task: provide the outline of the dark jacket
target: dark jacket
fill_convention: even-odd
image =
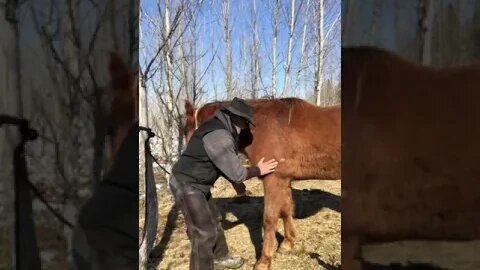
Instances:
[[[188,184],[201,190],[205,193],[209,193],[211,188],[220,175],[231,182],[238,183],[242,182],[252,177],[260,175],[260,171],[258,167],[254,167],[246,168],[242,166],[238,154],[237,140],[238,134],[231,122],[229,116],[221,111],[217,111],[214,117],[201,125],[193,134],[185,150],[173,168],[172,171],[179,184]]]

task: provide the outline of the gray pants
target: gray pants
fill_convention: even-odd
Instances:
[[[228,248],[221,222],[222,218],[213,201],[210,193],[206,195],[201,191],[189,185],[181,186],[173,176],[170,179],[170,188],[177,204],[183,213],[187,227],[187,233],[191,243],[190,270],[213,270],[214,266],[213,261],[224,257],[228,255]]]

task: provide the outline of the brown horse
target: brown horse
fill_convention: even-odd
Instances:
[[[137,71],[132,72],[117,54],[111,54],[109,68],[111,79],[111,83],[106,94],[103,106],[107,112],[106,116],[110,132],[106,137],[110,142],[110,157],[114,162],[105,178],[98,186],[91,198],[87,201],[80,212],[78,222],[74,231],[74,242],[73,255],[76,267],[80,269],[130,269],[138,267],[138,108],[138,75]]]
[[[255,127],[241,132],[239,142],[241,152],[247,156],[251,164],[255,164],[264,156],[266,160],[273,158],[278,160],[279,164],[275,172],[263,178],[265,198],[263,223],[264,235],[262,255],[256,265],[256,269],[269,269],[275,249],[275,234],[277,222],[279,217],[283,218],[285,237],[279,248],[288,251],[293,248],[295,233],[293,221],[293,206],[290,180],[323,179],[337,180],[341,177],[340,172],[341,157],[340,152],[340,106],[318,107],[296,98],[283,99],[247,100],[254,108],[254,115],[253,120]],[[194,112],[187,100],[186,109],[187,107],[186,135],[188,140],[197,126],[213,115],[216,110],[220,108],[223,102],[215,102],[206,105]]]
[[[362,269],[360,249],[362,243],[391,241],[409,239],[452,240],[480,239],[480,165],[480,105],[480,64],[451,68],[432,68],[410,63],[384,50],[364,47],[342,49],[342,151],[343,155],[342,208],[342,266],[346,269]]]

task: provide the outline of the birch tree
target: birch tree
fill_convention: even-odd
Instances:
[[[256,0],[254,0],[251,12],[252,23],[251,24],[251,29],[253,33],[252,37],[250,53],[250,79],[251,83],[250,87],[251,93],[251,98],[255,99],[257,97],[259,89],[260,73],[260,64],[259,45],[260,47],[259,41],[257,23],[257,7]]]
[[[334,1],[328,1],[320,0],[316,8],[316,15],[314,16],[316,25],[316,35],[315,39],[316,43],[315,72],[315,83],[314,88],[315,104],[322,106],[333,103],[340,103],[339,99],[335,98],[336,94],[326,94],[323,88],[323,81],[329,76],[336,75],[340,65],[339,61],[332,61],[333,54],[335,49],[339,49],[339,45],[338,39],[339,31],[340,13],[332,11],[336,8]],[[328,20],[328,27],[326,27],[325,22],[327,19],[327,13],[331,16]],[[330,58],[330,66],[326,65],[326,60]]]
[[[172,59],[173,55],[172,52],[172,48],[171,37],[164,35],[163,39],[165,43],[164,49],[164,53],[166,82],[167,92],[165,106],[166,104],[166,109],[169,115],[174,115],[174,104],[175,98],[173,86],[173,72]],[[169,33],[171,31],[170,20],[170,0],[165,0],[165,33]],[[169,152],[173,152],[174,146],[174,142],[171,140],[167,140],[167,144],[166,147]],[[174,127],[171,117],[168,122],[168,127]],[[167,163],[166,171],[171,171],[171,163]],[[175,134],[175,130],[170,130],[169,134]]]
[[[232,80],[232,44],[231,35],[232,31],[230,23],[230,0],[222,0],[221,6],[222,8],[223,37],[225,54],[223,64],[224,74],[225,88],[227,99],[231,99],[233,97]]]
[[[280,1],[278,0],[274,0],[273,15],[272,13],[273,22],[273,26],[272,47],[272,95],[274,98],[277,94],[277,47],[278,31],[279,21],[280,5]]]
[[[283,87],[282,94],[283,97],[287,95],[288,94],[287,92],[289,88],[290,78],[291,65],[292,57],[292,49],[293,51],[292,45],[294,37],[295,25],[295,0],[291,0],[290,7],[290,15],[289,30],[289,34],[287,52],[287,59],[285,65],[285,70],[284,83]]]
[[[304,17],[302,29],[302,35],[301,44],[300,57],[299,66],[297,70],[295,84],[293,90],[295,93],[297,89],[301,83],[301,77],[302,73],[304,73],[307,68],[306,53],[307,35],[308,23],[310,4],[310,0],[307,0],[305,9],[304,10]]]
[[[316,69],[316,84],[315,88],[316,96],[316,100],[315,102],[318,106],[322,104],[322,99],[321,101],[322,93],[323,77],[324,43],[324,31],[323,27],[324,9],[324,0],[319,0],[318,5],[317,29],[318,33],[318,45]]]

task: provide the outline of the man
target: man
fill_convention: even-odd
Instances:
[[[184,216],[192,248],[190,260],[190,270],[211,270],[215,266],[219,268],[239,268],[244,264],[244,258],[229,255],[228,248],[221,222],[221,216],[216,209],[211,197],[210,190],[219,176],[223,176],[230,182],[239,183],[256,176],[265,175],[274,171],[278,163],[274,158],[264,163],[263,157],[257,165],[247,168],[243,167],[239,158],[237,140],[240,131],[252,125],[253,108],[242,99],[234,98],[230,104],[217,111],[213,118],[202,124],[194,133],[178,162],[174,165],[169,183],[176,202],[180,207]]]

